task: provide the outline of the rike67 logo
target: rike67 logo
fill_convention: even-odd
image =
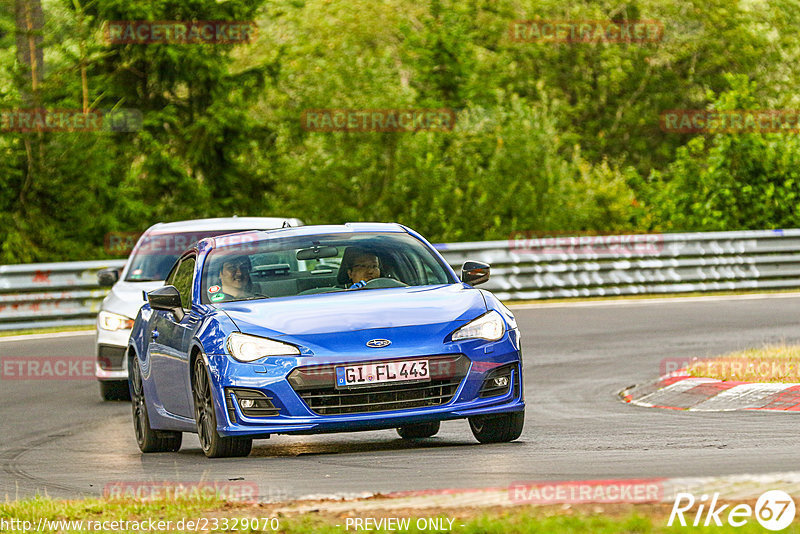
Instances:
[[[734,527],[740,527],[746,524],[755,516],[756,521],[764,528],[771,531],[781,531],[790,525],[794,519],[796,511],[794,499],[785,492],[780,490],[771,490],[764,493],[758,498],[754,510],[749,504],[718,504],[719,493],[714,493],[710,501],[708,495],[704,494],[698,499],[690,493],[678,492],[666,526],[672,526],[675,520],[682,526],[723,526],[723,521]],[[696,511],[692,514],[695,504],[698,504]],[[684,514],[688,516],[688,522]]]

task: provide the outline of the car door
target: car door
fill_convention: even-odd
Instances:
[[[181,301],[184,312],[182,317],[179,321],[173,312],[158,311],[152,334],[153,341],[151,345],[159,350],[151,350],[152,358],[153,374],[159,398],[165,410],[176,415],[193,418],[193,410],[187,396],[189,376],[188,366],[190,343],[199,318],[196,313],[191,312],[193,278],[196,260],[193,254],[181,259],[179,264],[164,284],[174,286],[181,295]]]

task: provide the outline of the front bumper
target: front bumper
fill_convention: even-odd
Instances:
[[[126,352],[131,331],[130,329],[111,331],[102,329],[97,326],[96,333],[95,354],[96,358],[95,373],[96,378],[101,381],[112,380],[128,380],[128,364],[127,360],[124,356]]]
[[[329,402],[323,409],[309,400],[296,380],[297,358],[276,358],[267,365],[251,365],[231,364],[222,375],[213,376],[217,409],[218,431],[222,436],[265,436],[271,434],[297,434],[385,429],[410,424],[520,411],[524,410],[521,352],[513,348],[505,352],[456,354],[430,356],[432,377],[429,384],[394,386],[388,384],[379,388],[369,388],[373,393],[360,393],[367,390],[339,390],[330,396],[354,397],[348,393],[355,392],[368,402],[342,407],[345,401]],[[274,412],[265,417],[254,417],[246,415],[237,398],[237,390],[255,391],[266,396],[274,407]],[[324,382],[327,376],[324,369],[376,360],[361,359],[318,364],[313,358],[298,365],[305,369],[323,369],[319,381]],[[451,390],[442,389],[443,394],[426,397],[413,392],[437,388],[434,378],[441,378],[444,385],[448,370],[459,378]],[[507,371],[509,379],[507,388],[487,387],[494,377]],[[442,358],[441,377],[435,376],[435,358]],[[393,360],[419,360],[425,356],[391,358]],[[462,365],[444,363],[460,356]],[[399,409],[391,409],[392,403],[398,403]],[[381,411],[366,411],[378,407]]]

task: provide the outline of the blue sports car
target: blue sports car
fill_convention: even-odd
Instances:
[[[519,329],[511,312],[489,292],[473,288],[489,278],[489,264],[466,261],[460,279],[438,252],[418,233],[398,224],[354,223],[338,226],[310,226],[240,233],[205,239],[179,257],[162,287],[149,292],[134,323],[127,353],[135,435],[142,452],[178,451],[184,432],[197,432],[206,457],[248,456],[254,440],[277,434],[302,434],[395,428],[403,439],[427,438],[437,433],[442,420],[467,418],[474,436],[481,442],[506,442],[519,438],[525,421]]]

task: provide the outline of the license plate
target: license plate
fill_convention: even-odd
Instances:
[[[426,359],[410,361],[388,362],[347,366],[336,368],[336,388],[347,388],[373,385],[378,384],[402,382],[430,381],[429,363]]]

